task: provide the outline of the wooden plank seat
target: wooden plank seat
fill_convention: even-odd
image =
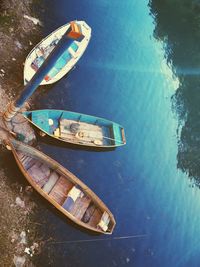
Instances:
[[[79,197],[76,201],[71,211],[71,214],[75,216],[77,219],[81,220],[91,201],[91,199],[87,196],[85,196],[81,198]]]
[[[102,212],[97,208],[96,208],[88,223],[90,226],[95,227],[96,227],[100,220],[102,215]]]
[[[57,181],[52,189],[49,194],[50,197],[55,200],[58,204],[62,205],[67,197],[68,193],[73,186],[73,183],[72,183],[65,178],[66,177],[61,176],[60,177]]]
[[[107,231],[110,220],[109,214],[105,211],[104,212],[97,226],[101,228],[102,230],[106,232]]]
[[[58,172],[57,174],[54,170],[50,175],[48,180],[43,187],[43,189],[47,194],[50,193],[50,192],[55,185],[57,181],[59,178]]]

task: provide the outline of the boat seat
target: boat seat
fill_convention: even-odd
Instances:
[[[50,175],[48,180],[43,187],[44,192],[46,192],[48,194],[54,186],[56,183],[59,177],[59,176],[56,172],[52,172]]]
[[[88,224],[93,227],[97,227],[97,225],[100,220],[102,216],[102,212],[97,208],[96,207],[92,215],[93,216],[91,216],[89,221]]]
[[[101,228],[102,230],[106,232],[108,228],[108,223],[109,225],[110,219],[109,215],[105,210],[104,212],[100,220],[100,221],[97,226]]]
[[[49,194],[50,197],[55,200],[58,204],[62,205],[66,199],[68,195],[68,193],[73,186],[73,184],[64,177],[62,176],[60,176],[60,177],[57,181],[54,186],[51,190]]]
[[[71,214],[78,219],[81,220],[90,204],[91,200],[91,198],[87,196],[83,196],[82,198],[79,197],[76,201],[73,207],[72,206]]]

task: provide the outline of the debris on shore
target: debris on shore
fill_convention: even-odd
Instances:
[[[25,18],[31,21],[36,25],[38,25],[42,26],[42,24],[40,20],[36,18],[26,15],[24,15],[24,19]]]
[[[0,231],[0,266],[15,266],[19,267],[34,266],[31,260],[32,256],[39,253],[41,243],[38,239],[36,225],[33,220],[32,215],[37,207],[35,203],[32,199],[32,188],[28,185],[21,184],[20,179],[12,179],[16,174],[7,169],[11,168],[12,155],[2,147],[0,147],[0,155],[1,159],[0,166],[0,221],[1,226]],[[8,104],[15,99],[15,98],[23,88],[23,64],[27,54],[31,50],[31,46],[41,38],[41,25],[40,20],[36,18],[32,11],[33,4],[35,4],[35,0],[2,0],[0,4],[0,52],[1,56],[0,69],[0,113],[4,112]]]

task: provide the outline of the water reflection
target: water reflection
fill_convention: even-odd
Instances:
[[[179,129],[177,130],[178,140],[178,146],[177,165],[182,171],[187,173],[189,177],[194,178],[194,182],[200,187],[200,102],[200,52],[199,48],[200,40],[200,1],[192,0],[168,0],[164,1],[156,0],[149,1],[149,5],[155,24],[154,37],[163,42],[165,51],[166,61],[172,66],[172,70],[179,80],[179,85],[175,93],[172,97],[172,107],[178,116],[179,122]]]

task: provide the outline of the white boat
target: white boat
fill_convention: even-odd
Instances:
[[[61,79],[65,75],[72,69],[83,54],[90,40],[91,34],[91,28],[83,21],[75,21],[72,23],[76,23],[80,29],[84,38],[80,42],[75,40],[56,62],[54,66],[48,74],[44,78],[40,85],[51,84]],[[70,23],[67,23],[56,30],[40,41],[31,51],[27,57],[25,62],[24,71],[24,84],[27,84],[54,48],[63,35],[67,30],[70,27]]]

